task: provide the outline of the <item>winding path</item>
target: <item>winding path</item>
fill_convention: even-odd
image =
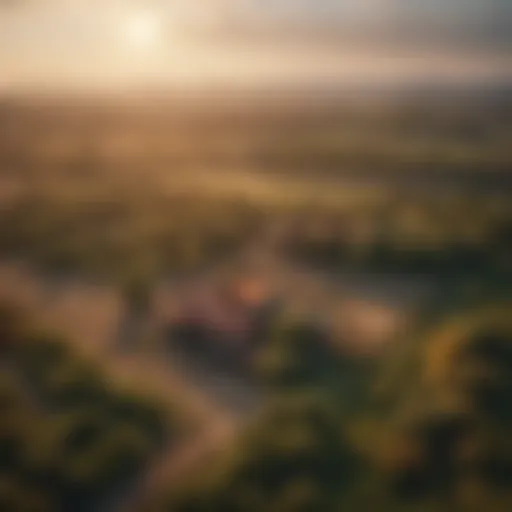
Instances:
[[[240,428],[257,413],[261,400],[257,389],[246,382],[237,381],[197,368],[165,352],[161,342],[142,349],[121,350],[118,343],[119,329],[125,315],[123,305],[114,289],[77,280],[59,283],[42,278],[19,264],[0,264],[0,295],[11,296],[28,306],[47,324],[58,329],[87,356],[103,366],[113,382],[147,392],[173,406],[177,397],[198,428],[179,445],[164,449],[140,480],[102,511],[133,512],[146,509],[146,500],[156,496],[161,489],[178,482],[216,453],[228,449]],[[404,304],[420,301],[425,291],[418,285],[404,286],[392,281],[377,283],[374,277],[366,278],[308,272],[292,265],[278,256],[277,245],[283,225],[275,225],[258,235],[237,254],[221,263],[196,275],[162,283],[155,292],[162,308],[176,300],[191,286],[212,284],[227,277],[234,272],[255,272],[274,286],[277,292],[301,311],[330,315],[341,296],[374,294],[374,299],[393,303],[393,307],[403,308]],[[160,333],[161,321],[155,313],[152,332]]]

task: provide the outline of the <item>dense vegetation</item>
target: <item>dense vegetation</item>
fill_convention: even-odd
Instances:
[[[319,396],[289,397],[282,401],[277,401],[269,406],[256,425],[249,429],[240,440],[233,455],[211,474],[200,475],[197,482],[193,482],[171,497],[169,506],[162,505],[158,510],[187,511],[253,511],[292,512],[320,510],[332,510],[353,480],[356,460],[340,428],[341,416],[333,405]]]
[[[510,259],[510,206],[504,206],[506,196],[483,205],[473,196],[464,202],[447,195],[444,199],[419,202],[406,191],[398,199],[393,185],[401,185],[387,171],[402,171],[427,188],[431,179],[442,188],[454,173],[458,176],[455,185],[462,190],[466,185],[510,187],[512,119],[509,105],[462,101],[455,103],[387,102],[300,106],[292,102],[281,107],[209,105],[191,108],[168,105],[160,110],[101,105],[5,104],[0,106],[0,254],[25,257],[43,269],[61,273],[74,272],[124,281],[143,276],[145,280],[198,268],[234,252],[267,221],[280,221],[266,202],[251,200],[261,192],[269,193],[281,207],[290,202],[307,200],[316,186],[344,194],[335,177],[348,175],[363,176],[382,184],[382,177],[392,185],[389,199],[376,205],[327,211],[321,200],[299,216],[297,232],[290,235],[286,245],[291,254],[312,263],[360,266],[388,272],[403,271],[454,273],[464,266],[473,271],[492,268]],[[269,172],[283,173],[283,181],[265,181]],[[307,176],[304,183],[297,176]]]
[[[259,384],[269,400],[264,410],[222,457],[181,486],[173,480],[164,497],[154,496],[156,512],[336,512],[340,510],[392,512],[507,512],[512,509],[512,333],[510,291],[512,287],[512,209],[506,188],[485,197],[475,192],[474,185],[510,185],[512,120],[510,106],[472,105],[407,105],[403,105],[285,106],[248,110],[207,109],[148,111],[143,109],[0,105],[0,257],[27,262],[51,278],[71,275],[99,279],[117,285],[125,300],[125,328],[142,352],[147,350],[139,331],[150,330],[154,287],[170,278],[203,277],[219,263],[238,268],[237,252],[260,241],[248,260],[278,261],[276,268],[328,277],[338,272],[398,274],[404,278],[420,273],[439,287],[433,301],[421,313],[414,328],[372,358],[362,356],[307,317],[266,323],[249,352],[244,364],[220,349],[222,335],[202,337],[195,346],[181,331],[178,335],[195,358],[213,367],[216,358]],[[88,512],[98,510],[129,486],[165,444],[179,441],[181,417],[153,400],[118,389],[100,369],[75,352],[67,341],[33,326],[24,312],[0,303],[0,510],[10,512]],[[363,176],[373,185],[358,195],[338,177]],[[426,188],[402,187],[406,175]],[[458,193],[442,186],[455,177]],[[439,190],[425,186],[430,178],[438,180]]]
[[[395,101],[347,101],[318,103],[306,101],[276,104],[204,103],[193,105],[169,103],[158,110],[150,106],[138,109],[128,105],[106,105],[10,104],[0,105],[0,154],[7,170],[17,168],[27,173],[36,173],[49,168],[56,174],[101,175],[106,170],[128,174],[134,171],[159,173],[161,169],[173,172],[187,173],[199,167],[220,171],[224,168],[241,169],[248,167],[266,172],[288,173],[328,171],[337,174],[356,171],[387,175],[391,173],[433,174],[474,173],[490,177],[510,170],[512,159],[509,148],[512,140],[512,114],[509,103],[460,98],[455,102],[429,100],[417,101]]]
[[[163,445],[175,442],[180,433],[181,421],[176,413],[146,397],[116,389],[99,369],[74,352],[66,342],[51,334],[28,326],[28,315],[7,303],[1,303],[0,308],[0,338],[2,373],[0,389],[0,508],[5,511],[24,512],[90,511],[122,489],[138,474],[142,471]]]
[[[402,274],[416,273],[441,277],[445,279],[470,275],[503,277],[512,275],[511,259],[512,249],[512,212],[507,198],[448,198],[391,199],[365,208],[339,208],[335,210],[317,209],[300,214],[295,221],[296,227],[289,230],[282,247],[291,258],[317,267],[338,270],[370,270],[376,272]]]
[[[253,367],[256,375],[272,395],[286,393],[298,393],[314,391],[342,402],[341,409],[346,412],[360,406],[364,396],[365,382],[373,367],[373,362],[356,357],[340,340],[335,340],[331,333],[312,322],[300,319],[278,322],[254,358]]]
[[[160,504],[158,510],[187,511],[312,511],[363,510],[408,511],[489,510],[504,512],[512,507],[512,453],[510,449],[512,388],[510,380],[512,345],[512,325],[510,319],[510,302],[468,311],[459,316],[450,318],[390,353],[366,379],[366,399],[358,398],[356,407],[346,408],[346,398],[354,389],[345,389],[345,397],[331,393],[332,387],[321,384],[327,376],[320,370],[313,379],[311,372],[294,372],[295,385],[283,391],[248,431],[226,461],[185,487],[172,493],[167,506]],[[298,328],[298,344],[293,356],[302,369],[314,367],[310,353],[303,352],[304,328]],[[289,329],[282,334],[290,338]]]
[[[187,272],[201,267],[231,253],[240,246],[257,227],[258,215],[255,209],[242,201],[223,201],[197,196],[164,195],[154,190],[146,194],[138,190],[110,194],[68,190],[63,193],[54,190],[49,192],[31,191],[20,194],[0,211],[0,249],[4,255],[21,257],[43,270],[58,274],[74,273],[122,282],[143,276],[147,279]]]

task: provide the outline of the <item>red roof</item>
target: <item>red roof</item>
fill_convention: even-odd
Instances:
[[[209,291],[204,290],[203,291],[185,300],[178,309],[177,313],[171,321],[174,323],[179,322],[184,322],[198,324],[217,333],[223,334],[222,341],[226,341],[239,342],[243,338],[248,335],[251,329],[252,317],[252,309],[242,308],[214,289]]]

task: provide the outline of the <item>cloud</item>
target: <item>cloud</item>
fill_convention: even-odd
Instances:
[[[505,42],[512,41],[512,2],[507,0],[227,0],[217,0],[216,5],[222,5],[224,19],[218,28],[226,37],[266,41],[281,39],[345,40],[353,38],[362,39],[385,39],[439,43],[446,42],[456,42],[472,44]]]
[[[0,8],[12,8],[20,6],[26,4],[28,0],[0,0]]]

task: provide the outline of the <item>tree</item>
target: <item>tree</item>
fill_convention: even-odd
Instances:
[[[125,312],[119,332],[119,341],[122,346],[128,347],[145,340],[142,339],[149,337],[151,304],[153,295],[154,281],[150,271],[138,270],[140,271],[130,273],[124,277],[121,286],[121,292],[125,308]]]
[[[19,307],[9,302],[1,301],[0,299],[0,352],[9,351],[14,348],[21,342],[26,328],[23,310]]]
[[[356,460],[346,441],[342,421],[335,403],[317,394],[298,394],[277,399],[269,405],[258,422],[246,431],[229,460],[216,469],[216,473],[210,480],[206,479],[177,498],[170,501],[169,510],[178,511],[207,511],[220,512],[226,510],[239,512],[267,510],[271,511],[310,512],[321,510],[326,512],[338,510],[340,496],[352,481],[357,471]]]
[[[420,352],[420,365],[415,375],[409,377],[413,382],[403,382],[396,401],[386,413],[387,421],[377,422],[376,428],[386,431],[371,458],[398,499],[418,504],[433,501],[441,507],[459,507],[464,510],[477,511],[496,503],[496,510],[505,510],[512,505],[512,444],[510,440],[512,433],[512,326],[509,303],[505,305],[474,310],[450,319],[432,332],[415,349]]]

